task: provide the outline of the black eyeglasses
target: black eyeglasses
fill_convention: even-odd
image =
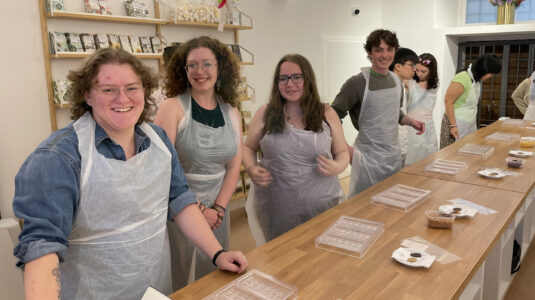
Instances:
[[[283,85],[285,85],[289,83],[287,82],[291,79],[294,84],[298,84],[302,83],[304,79],[304,75],[302,74],[293,74],[289,76],[285,75],[282,75],[277,77],[278,84]]]

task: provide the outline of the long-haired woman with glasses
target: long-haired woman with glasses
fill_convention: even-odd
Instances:
[[[248,264],[241,252],[222,253],[220,245],[199,211],[194,193],[189,189],[175,149],[163,130],[157,126],[147,123],[154,103],[149,97],[157,83],[150,70],[131,54],[121,49],[105,48],[93,53],[78,70],[69,73],[73,123],[53,133],[25,161],[15,180],[14,212],[17,217],[24,220],[24,226],[14,253],[18,260],[17,266],[24,268],[26,298],[32,299],[140,299],[150,285],[165,294],[172,292],[171,285],[170,254],[165,222],[171,220],[222,269],[243,272]]]
[[[340,121],[337,115],[329,105],[321,103],[317,89],[315,76],[309,61],[299,54],[291,54],[283,57],[277,65],[273,78],[273,84],[269,103],[258,110],[252,120],[244,147],[243,161],[246,169],[253,182],[247,203],[247,207],[250,224],[258,244],[271,240],[337,204],[344,198],[337,175],[345,169],[350,161]],[[257,151],[262,153],[261,161],[257,163]]]
[[[437,62],[434,56],[429,53],[424,53],[419,56],[418,61],[415,66],[415,74],[413,80],[408,81],[408,92],[407,115],[415,119],[425,123],[425,132],[421,135],[417,135],[413,128],[408,128],[408,147],[406,157],[405,164],[409,165],[424,158],[438,150],[438,142],[433,117],[433,111],[435,106],[437,95],[437,90],[439,81],[437,69]]]
[[[242,135],[240,114],[236,108],[238,95],[237,88],[239,81],[239,66],[235,56],[226,45],[213,38],[202,36],[190,40],[182,44],[172,58],[167,70],[165,85],[168,98],[161,103],[157,112],[154,123],[161,126],[175,146],[186,175],[189,187],[196,192],[199,202],[199,208],[218,239],[226,250],[229,246],[229,234],[230,228],[227,207],[240,175]],[[172,255],[173,288],[178,289],[214,270],[212,259],[196,249],[181,232],[170,226],[170,239]]]

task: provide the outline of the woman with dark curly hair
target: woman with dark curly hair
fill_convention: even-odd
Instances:
[[[243,158],[246,169],[253,182],[247,203],[249,222],[258,245],[268,241],[303,223],[339,203],[344,197],[337,175],[345,169],[350,161],[340,120],[334,110],[327,104],[322,104],[317,89],[315,76],[311,65],[306,58],[298,54],[291,54],[283,57],[278,63],[273,77],[271,95],[268,104],[257,111],[251,123],[249,132],[245,141]],[[262,159],[257,165],[256,154],[259,149],[263,153]]]
[[[414,129],[408,127],[408,147],[406,157],[405,164],[409,165],[424,158],[438,150],[438,142],[433,117],[433,112],[436,101],[438,84],[439,80],[437,70],[437,62],[434,56],[429,53],[424,53],[419,56],[418,61],[415,65],[415,72],[414,79],[408,81],[408,90],[407,115],[419,121],[425,122],[425,132],[421,135],[417,135]]]
[[[14,253],[18,260],[17,266],[24,268],[26,297],[33,299],[140,299],[149,285],[166,294],[171,292],[170,253],[165,221],[171,220],[222,269],[242,273],[248,264],[241,252],[223,253],[220,245],[199,211],[194,193],[188,187],[174,147],[161,128],[147,123],[152,102],[148,97],[157,83],[150,70],[131,54],[123,50],[107,48],[99,50],[89,57],[79,70],[70,72],[73,123],[53,133],[25,161],[15,180],[14,212],[17,217],[24,220],[24,226]]]
[[[165,88],[168,98],[160,104],[154,122],[163,128],[174,145],[185,171],[189,187],[196,192],[201,210],[207,222],[222,245],[227,249],[229,244],[229,220],[226,208],[238,182],[241,163],[241,146],[242,142],[240,115],[236,107],[238,94],[236,90],[239,82],[239,68],[236,58],[226,45],[213,38],[201,36],[180,45],[167,68],[167,76],[165,80]],[[211,259],[196,249],[177,228],[169,227],[172,254],[173,288],[178,289],[214,270]]]

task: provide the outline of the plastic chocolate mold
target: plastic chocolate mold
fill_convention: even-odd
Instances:
[[[454,161],[439,159],[437,159],[432,163],[425,167],[425,170],[431,172],[439,173],[449,175],[455,175],[461,170],[466,167],[466,163],[461,161]]]
[[[494,151],[494,147],[492,146],[483,145],[471,144],[466,144],[457,150],[457,154],[470,155],[476,155],[481,156],[485,158],[489,157]]]
[[[431,191],[416,188],[399,184],[398,184],[376,195],[371,197],[371,203],[406,212],[410,210],[429,198]]]

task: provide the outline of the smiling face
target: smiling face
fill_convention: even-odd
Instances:
[[[388,45],[383,39],[378,47],[373,46],[371,52],[368,52],[368,55],[372,63],[372,69],[376,72],[382,74],[387,74],[389,66],[391,65],[394,59],[396,49],[392,46]]]
[[[203,47],[192,49],[189,53],[186,60],[186,65],[192,65],[197,67],[195,68],[188,68],[187,77],[191,85],[191,89],[193,93],[205,92],[214,90],[218,75],[217,60],[213,52],[209,48]]]
[[[93,86],[86,96],[86,101],[88,105],[92,107],[92,115],[94,119],[104,130],[111,137],[126,133],[132,133],[135,125],[139,119],[143,110],[145,104],[143,87],[140,76],[137,75],[129,64],[102,64]],[[118,91],[116,96],[113,91]],[[125,90],[129,94],[126,96]]]
[[[415,72],[418,77],[419,81],[427,81],[430,72],[429,68],[425,66],[422,64],[418,63],[415,67]]]
[[[290,102],[299,101],[303,95],[303,91],[304,81],[296,83],[292,79],[288,79],[287,83],[278,83],[279,92],[283,98]],[[295,63],[288,61],[284,61],[280,66],[280,70],[278,76],[286,76],[290,77],[296,74],[303,74],[303,72],[299,66]]]

